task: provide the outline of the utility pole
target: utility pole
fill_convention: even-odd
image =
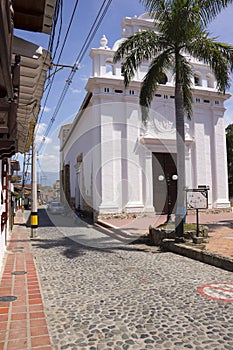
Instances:
[[[36,164],[36,148],[35,135],[33,135],[32,142],[32,154],[31,173],[31,221],[31,238],[36,238],[37,236],[38,219],[37,206],[37,183]]]
[[[23,169],[22,180],[22,194],[21,192],[22,200],[22,213],[24,212],[25,196],[25,171],[26,157],[26,153],[24,153]]]

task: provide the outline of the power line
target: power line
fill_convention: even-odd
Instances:
[[[58,37],[54,55],[55,55],[57,48],[59,44],[62,27],[62,18],[63,0],[57,0],[55,6],[52,25],[51,31],[50,38],[48,46],[48,50],[49,52],[53,52],[53,48],[55,35],[57,22],[60,14],[60,24]]]
[[[62,104],[66,95],[73,78],[75,74],[79,67],[78,66],[81,62],[86,53],[89,46],[94,37],[102,22],[107,12],[109,7],[111,4],[112,0],[104,0],[92,25],[90,30],[80,51],[76,58],[75,62],[69,75],[66,81],[65,85],[61,94],[54,112],[51,118],[48,126],[42,139],[42,141],[39,147],[38,148],[38,152],[40,152],[41,148],[47,137],[56,118]]]
[[[77,7],[79,0],[76,0],[75,6],[74,6],[71,17],[69,23],[64,40],[63,39],[63,44],[58,58],[58,62],[57,63],[59,64],[64,48],[67,40],[70,29],[72,24]],[[46,107],[46,104],[48,100],[54,81],[55,77],[55,74],[59,68],[57,67],[56,66],[55,71],[53,74],[52,80],[51,80],[49,89],[46,96],[44,104]],[[39,118],[38,123],[40,123],[43,116],[44,110],[45,109],[43,109]],[[52,47],[51,45],[51,49],[52,51]]]

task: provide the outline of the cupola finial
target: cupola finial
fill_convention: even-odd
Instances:
[[[104,49],[108,49],[107,42],[108,44],[108,41],[105,35],[102,35],[101,39],[100,40],[100,46],[101,44],[100,48]]]

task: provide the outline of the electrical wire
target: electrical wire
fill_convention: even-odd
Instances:
[[[104,0],[92,25],[90,30],[80,51],[76,58],[75,62],[73,65],[72,70],[67,79],[65,85],[61,94],[54,112],[51,118],[40,145],[38,148],[38,152],[40,152],[44,142],[50,131],[59,111],[61,106],[68,91],[70,85],[75,74],[78,69],[81,62],[86,53],[88,48],[101,24],[108,10],[108,9],[112,2],[112,0]]]
[[[48,69],[44,67],[47,65],[47,61],[48,57],[50,54],[50,48],[52,48],[53,47],[55,32],[57,21],[59,17],[60,10],[62,9],[63,1],[64,0],[56,0],[54,10],[54,14],[52,20],[52,24],[49,42],[48,47],[48,51],[47,49],[46,54],[43,58],[42,67],[40,74],[35,87],[35,91],[37,90],[41,77],[44,71]],[[34,99],[35,100],[33,100],[26,104],[19,103],[19,107],[24,109],[26,113],[25,121],[26,123],[27,116],[30,112],[34,114],[34,110],[39,101]],[[30,111],[28,107],[32,105],[33,103],[33,105]],[[34,119],[37,119],[37,116],[34,115]],[[29,130],[26,138],[27,139],[29,135]],[[25,144],[25,149],[26,147],[26,142]]]
[[[66,34],[63,41],[63,45],[62,45],[58,59],[57,64],[59,64],[68,36],[70,29],[72,24],[79,0],[76,0],[76,2],[73,9],[72,14],[70,18],[69,24],[67,29]],[[48,90],[44,103],[45,107],[46,105],[54,82],[55,77],[55,73],[59,70],[59,67],[56,67],[54,72],[53,75],[52,79],[49,86],[49,90]],[[44,110],[45,109],[42,109],[38,122],[39,123],[40,123],[43,116]],[[46,90],[48,87],[47,85]],[[50,52],[52,52],[51,50]]]
[[[61,34],[62,30],[63,18],[63,1],[61,1],[60,4],[60,22],[58,34],[57,44],[56,45],[52,59],[52,61],[53,61],[56,55],[56,53],[58,49],[60,41]],[[53,52],[51,47],[51,50],[48,51]]]
[[[46,177],[46,175],[43,170],[40,163],[39,157],[37,155],[37,163],[39,167],[41,175],[44,177]]]
[[[48,50],[49,52],[53,52],[54,39],[55,37],[57,22],[60,14],[60,25],[58,37],[57,42],[58,40],[56,47],[57,48],[59,44],[61,32],[62,23],[62,19],[63,15],[62,12],[63,4],[63,0],[57,0],[55,6],[54,13],[53,17],[52,24],[51,32],[48,46]],[[55,53],[56,51],[56,49],[55,48]]]

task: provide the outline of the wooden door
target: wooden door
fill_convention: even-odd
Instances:
[[[170,184],[169,188],[171,203],[171,212],[175,212],[176,201],[177,195],[177,181],[172,180],[172,176],[177,174],[176,161],[176,154],[164,153],[153,153],[152,156],[153,181],[153,203],[156,213],[160,213],[167,214],[168,210],[168,185],[167,183],[170,179]],[[163,181],[160,181],[159,178],[161,175],[164,177]]]

